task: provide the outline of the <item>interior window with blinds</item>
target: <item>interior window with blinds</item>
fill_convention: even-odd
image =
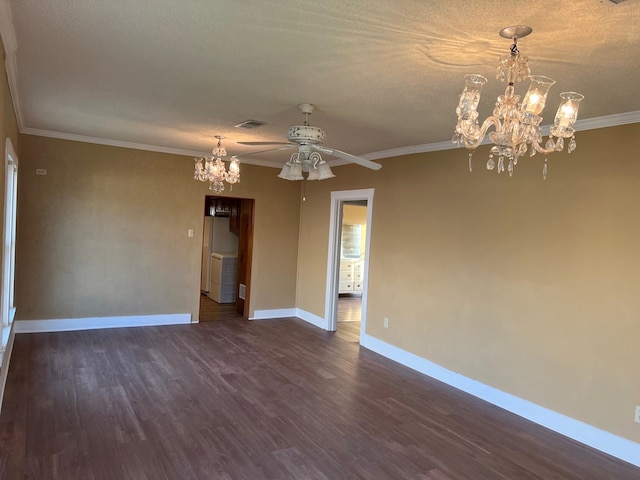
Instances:
[[[343,225],[342,230],[341,248],[342,258],[359,258],[361,255],[361,239],[362,229],[360,224],[356,224],[352,225]]]

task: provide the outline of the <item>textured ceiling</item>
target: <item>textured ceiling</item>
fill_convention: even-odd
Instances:
[[[550,93],[544,123],[552,122],[560,91],[575,90],[585,95],[579,118],[584,119],[640,111],[640,0],[628,0],[618,5],[606,0],[559,2],[533,0],[515,1],[329,0],[321,2],[308,0],[183,0],[2,0],[9,8],[16,39],[14,93],[23,131],[48,135],[92,137],[109,142],[128,142],[166,149],[207,152],[214,146],[213,134],[225,135],[228,154],[244,154],[264,148],[237,145],[236,141],[285,141],[285,129],[304,120],[296,106],[303,101],[319,105],[309,122],[326,130],[328,146],[358,155],[450,140],[456,120],[455,109],[465,73],[481,73],[490,79],[479,108],[484,119],[504,85],[495,80],[496,59],[507,52],[511,42],[498,36],[501,27],[527,23],[534,33],[518,42],[521,52],[530,58],[531,71],[557,80]],[[267,125],[247,132],[233,127],[246,119],[263,120]],[[252,156],[256,160],[285,162],[287,153]],[[516,87],[523,95],[527,84]]]

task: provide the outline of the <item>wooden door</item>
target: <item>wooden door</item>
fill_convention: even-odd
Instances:
[[[240,298],[240,295],[237,296],[236,305],[236,312],[241,315],[247,320],[249,316],[250,282],[251,276],[253,237],[253,227],[254,205],[255,201],[251,199],[239,199],[240,204],[239,213],[239,224],[240,230],[239,234],[238,257],[238,267],[236,292],[239,292],[241,284],[246,286],[244,299]]]

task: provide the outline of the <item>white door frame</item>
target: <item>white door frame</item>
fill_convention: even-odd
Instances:
[[[342,228],[342,206],[345,201],[367,201],[367,223],[365,244],[364,271],[360,337],[361,344],[366,330],[366,316],[370,244],[371,233],[374,189],[368,189],[337,191],[331,192],[331,199],[330,222],[327,270],[325,307],[325,314],[327,318],[327,330],[335,331],[337,327],[337,320],[340,250],[340,236]]]
[[[0,348],[0,354],[7,346],[12,323],[15,315],[14,294],[16,226],[18,158],[13,147],[11,140],[7,137],[5,145],[5,196],[3,226],[4,233],[2,255],[2,286],[0,290],[0,315],[2,319],[2,332]],[[0,365],[3,361],[0,357]]]

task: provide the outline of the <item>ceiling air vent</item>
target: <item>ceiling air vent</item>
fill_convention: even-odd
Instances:
[[[265,125],[266,122],[264,122],[256,120],[246,120],[234,126],[237,128],[250,129],[257,128],[261,126]]]

